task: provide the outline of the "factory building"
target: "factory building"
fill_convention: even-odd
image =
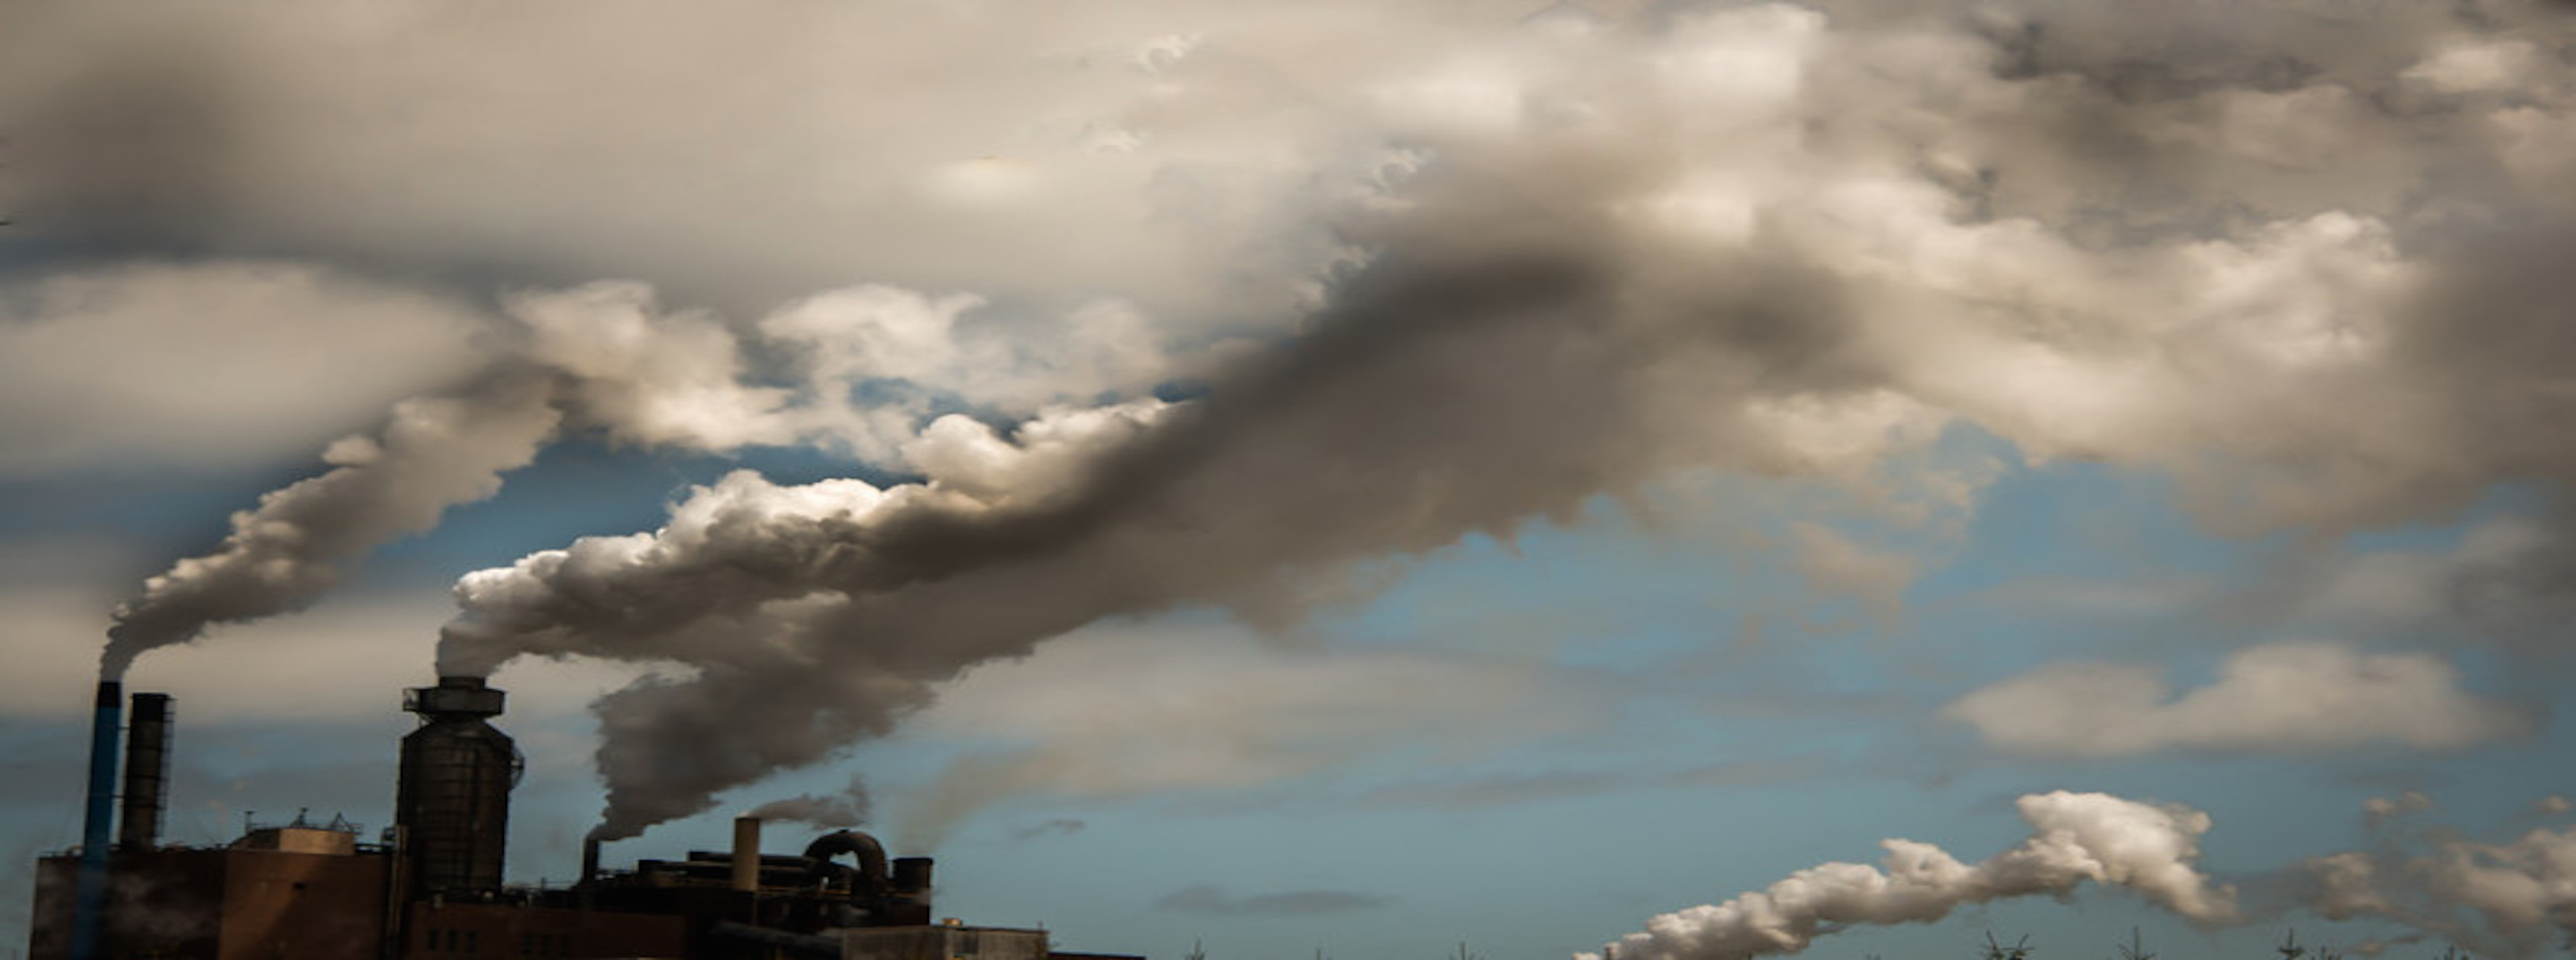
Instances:
[[[401,742],[394,825],[369,843],[344,821],[256,827],[222,847],[180,847],[158,842],[170,754],[170,697],[136,693],[123,763],[122,826],[109,848],[121,689],[114,682],[99,685],[83,846],[37,863],[28,960],[473,960],[507,958],[703,958],[713,960],[1101,960],[1102,954],[1056,954],[1044,931],[932,922],[930,858],[891,858],[874,836],[847,830],[823,834],[795,855],[766,854],[759,820],[738,819],[729,851],[690,851],[680,859],[643,859],[627,870],[602,870],[596,843],[586,844],[579,883],[550,889],[509,886],[502,880],[510,796],[523,763],[510,738],[488,722],[503,712],[504,693],[473,677],[442,677],[436,686],[407,690],[403,706],[421,721]]]

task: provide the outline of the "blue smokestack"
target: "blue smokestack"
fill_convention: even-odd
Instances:
[[[81,857],[76,877],[74,916],[70,960],[96,960],[100,952],[107,883],[108,861],[113,825],[122,694],[120,682],[104,679],[97,686]]]

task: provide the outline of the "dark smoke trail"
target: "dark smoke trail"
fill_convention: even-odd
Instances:
[[[521,654],[682,661],[700,670],[691,680],[650,679],[601,701],[608,838],[707,808],[715,793],[815,759],[852,738],[880,733],[959,671],[1099,619],[1198,604],[1222,605],[1256,620],[1295,616],[1300,594],[1362,560],[1434,550],[1477,532],[1502,536],[1532,518],[1572,519],[1589,499],[1678,465],[1719,460],[1745,469],[1777,470],[1790,461],[1739,412],[1756,397],[1831,397],[1871,380],[1834,334],[1845,326],[1830,280],[1790,265],[1742,263],[1679,277],[1624,277],[1580,219],[1534,214],[1479,250],[1423,243],[1424,257],[1391,256],[1352,282],[1312,334],[1220,381],[1206,397],[1167,414],[1141,437],[1101,452],[1075,485],[995,509],[932,484],[879,491],[854,482],[786,490],[740,474],[676,507],[674,523],[653,537],[597,538],[468,577],[457,589],[464,611],[444,632],[441,672],[483,672]],[[1642,284],[1656,288],[1645,309],[1621,302]]]

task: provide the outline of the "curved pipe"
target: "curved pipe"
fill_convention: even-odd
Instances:
[[[826,872],[831,858],[844,853],[853,854],[858,862],[859,883],[869,890],[883,890],[889,882],[888,857],[881,843],[868,833],[850,830],[840,830],[819,837],[805,849],[804,856],[816,863],[815,873]]]

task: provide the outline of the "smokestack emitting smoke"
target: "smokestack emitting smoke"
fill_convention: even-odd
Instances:
[[[2203,923],[2228,921],[2236,915],[2234,888],[2214,885],[2195,868],[2199,839],[2210,827],[2209,816],[2185,807],[2152,805],[2104,794],[2057,792],[2019,797],[2015,804],[2034,832],[2023,844],[1971,865],[1930,844],[1900,839],[1882,841],[1887,854],[1879,867],[1837,861],[1801,870],[1761,891],[1652,918],[1645,931],[1623,937],[1602,954],[1581,954],[1581,960],[1597,960],[1612,953],[1626,960],[1715,960],[1800,952],[1822,933],[1848,926],[1934,922],[1962,906],[2015,897],[2068,894],[2086,881],[2125,888],[2181,916]]]
[[[181,560],[167,572],[149,579],[140,595],[117,606],[100,670],[105,679],[121,679],[136,657],[149,649],[191,641],[212,625],[262,618],[303,608],[336,582],[345,565],[394,537],[428,531],[448,507],[497,493],[501,473],[528,464],[556,427],[560,414],[549,405],[550,384],[539,376],[503,376],[468,395],[409,399],[395,406],[388,424],[374,436],[352,435],[332,444],[323,457],[333,470],[264,495],[256,509],[234,513],[229,535],[213,554]]]
[[[1318,219],[1366,266],[1323,283],[1330,304],[1297,335],[1213,375],[1203,397],[1169,406],[1149,398],[1168,364],[1105,350],[1086,363],[1023,366],[957,324],[981,299],[866,285],[799,301],[738,332],[699,314],[658,314],[640,285],[604,284],[510,300],[526,335],[508,360],[537,372],[402,406],[383,436],[335,446],[330,473],[269,495],[214,555],[181,562],[122,609],[105,669],[217,623],[294,609],[374,543],[432,524],[443,507],[484,495],[561,427],[688,451],[810,442],[918,473],[921,483],[779,485],[745,471],[693,492],[656,533],[584,540],[462,579],[438,672],[480,675],[527,654],[685,664],[690,676],[646,679],[599,702],[606,838],[709,808],[716,795],[882,732],[961,671],[1101,618],[1213,605],[1258,623],[1286,622],[1357,565],[1560,519],[1677,470],[1722,469],[1882,489],[1881,465],[1964,425],[2038,460],[2078,457],[2165,471],[2197,515],[2224,530],[2333,529],[2441,514],[2504,482],[2557,488],[2576,473],[2561,431],[2569,357],[2543,348],[2576,291],[2562,263],[2571,98],[2549,65],[2564,43],[2521,12],[2409,10],[2355,33],[2308,30],[2304,13],[2169,11],[2155,48],[2235,51],[2142,73],[2114,23],[2079,12],[1915,18],[1760,3],[1603,27],[1542,23],[1460,36],[1491,47],[1493,75],[1451,76],[1414,59],[1349,64],[1347,163],[1373,171]],[[2490,246],[2454,241],[2472,218],[2415,204],[2425,194],[2506,201]],[[1973,499],[1977,472],[1963,469],[1900,492],[1940,504]],[[743,356],[791,357],[754,381]],[[2104,208],[2104,197],[2160,197],[2154,208]]]

